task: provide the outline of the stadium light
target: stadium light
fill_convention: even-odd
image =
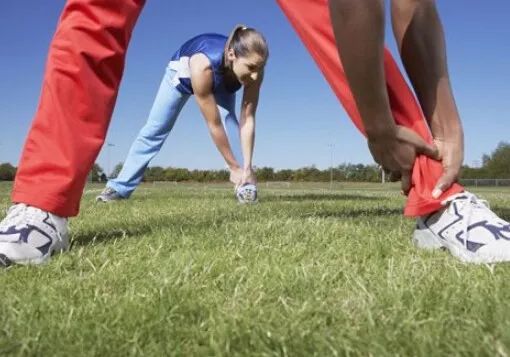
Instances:
[[[330,149],[330,190],[332,190],[333,180],[333,152],[334,144],[328,144],[328,146]]]
[[[115,147],[115,144],[111,143],[112,142],[107,142],[107,164],[108,178],[111,178],[112,173],[111,168],[111,147]]]

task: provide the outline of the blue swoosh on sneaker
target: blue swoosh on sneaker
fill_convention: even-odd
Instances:
[[[492,234],[495,240],[503,239],[510,240],[510,238],[508,238],[501,232],[505,232],[510,234],[510,225],[506,225],[502,227],[494,226],[496,225],[489,224],[487,220],[482,221],[478,222],[468,226],[467,230],[468,232],[473,229],[481,227],[484,228]],[[475,252],[480,248],[486,244],[472,242],[468,240],[467,245],[468,250]],[[463,232],[461,231],[456,235],[456,239],[464,245],[464,240],[460,237]]]
[[[440,238],[446,241],[448,239],[444,236],[444,232],[452,226],[464,219],[464,216],[459,213],[456,202],[452,203],[454,209],[454,213],[458,217],[442,229],[437,233]],[[468,250],[472,252],[475,252],[483,246],[486,244],[469,241],[464,242],[464,238],[463,240],[460,236],[464,232],[462,231],[455,235],[455,237],[461,244],[465,245]],[[426,227],[433,232],[430,228],[428,223],[429,219],[434,215],[432,213],[424,222]],[[473,226],[468,227],[468,231],[473,228],[474,224]]]
[[[482,227],[486,229],[493,234],[495,240],[503,239],[508,240],[510,240],[510,237],[505,236],[503,233],[504,232],[508,234],[506,235],[510,235],[510,225],[506,225],[502,227],[494,226],[496,225],[489,224],[487,220],[484,220],[473,224],[468,227],[468,231],[478,227]]]
[[[503,239],[510,240],[510,225],[506,225],[501,227],[491,224],[489,224],[487,220],[483,220],[472,224],[467,227],[467,232],[468,232],[476,228],[484,228],[492,234],[495,240]],[[465,242],[461,235],[465,232],[461,231],[454,236],[460,243],[465,244],[468,250],[472,252],[475,252],[486,244],[469,241]],[[455,214],[458,218],[441,230],[438,234],[442,239],[446,239],[443,235],[444,231],[464,218],[464,216],[459,213],[455,202],[453,205]],[[507,232],[507,235],[503,234]]]
[[[48,234],[36,226],[28,224],[26,228],[18,229],[14,226],[9,227],[8,229],[0,234],[10,235],[19,234],[19,238],[18,243],[21,242],[28,244],[28,237],[33,230],[38,232],[48,239],[48,243],[45,244],[39,247],[34,247],[37,249],[44,255],[48,254],[51,245],[53,241],[52,237]],[[50,217],[49,215],[42,221],[56,231],[56,227],[49,221]]]

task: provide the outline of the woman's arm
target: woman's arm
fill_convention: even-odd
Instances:
[[[240,134],[244,165],[243,166],[243,176],[240,184],[249,183],[256,183],[255,175],[252,169],[252,162],[255,134],[255,116],[258,103],[260,89],[263,79],[263,74],[256,81],[246,86],[244,90],[242,104],[241,104],[240,127]]]
[[[195,54],[190,59],[190,66],[191,82],[195,97],[199,107],[205,119],[211,136],[216,146],[232,172],[239,172],[240,167],[233,154],[226,134],[222,124],[220,115],[213,92],[213,73],[209,59],[204,54]],[[231,180],[237,181],[234,184],[238,184],[240,179],[239,174],[235,175],[231,175]]]

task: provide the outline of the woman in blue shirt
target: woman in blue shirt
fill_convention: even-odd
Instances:
[[[147,121],[132,145],[122,169],[117,178],[110,180],[101,194],[97,197],[97,201],[107,202],[129,197],[139,184],[149,163],[160,150],[184,105],[190,96],[194,95],[207,124],[211,137],[230,170],[230,181],[238,187],[255,184],[256,180],[252,167],[255,125],[255,114],[265,66],[268,56],[268,47],[264,38],[257,30],[240,25],[233,30],[229,37],[213,33],[199,35],[184,43],[171,58]],[[236,91],[244,87],[239,122],[235,112]]]

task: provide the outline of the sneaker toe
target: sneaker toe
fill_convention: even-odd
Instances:
[[[39,250],[33,247],[28,244],[21,243],[10,243],[0,242],[0,259],[2,257],[11,264],[13,263],[22,264],[32,263],[35,264],[42,262],[43,255]]]
[[[0,268],[6,268],[12,265],[13,263],[6,255],[2,254],[0,254]]]
[[[498,240],[482,247],[477,251],[477,255],[480,256],[481,262],[483,263],[510,262],[510,241],[504,240]]]

